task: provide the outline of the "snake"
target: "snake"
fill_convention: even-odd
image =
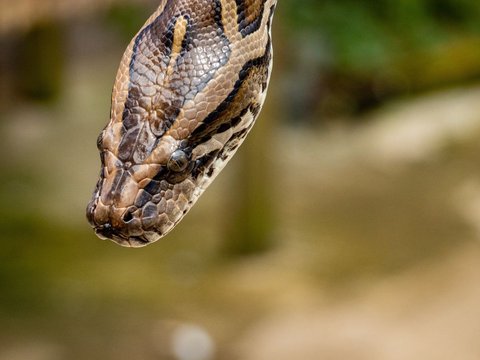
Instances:
[[[160,0],[159,6],[129,43],[120,62],[112,90],[110,119],[96,141],[101,161],[100,175],[86,211],[87,219],[98,237],[126,247],[142,247],[158,240],[171,231],[184,217],[238,149],[256,121],[265,100],[272,68],[272,51],[271,28],[277,0]]]

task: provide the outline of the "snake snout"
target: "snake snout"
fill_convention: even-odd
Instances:
[[[123,246],[130,247],[139,247],[147,245],[151,242],[144,232],[139,215],[139,211],[133,207],[123,210],[112,207],[107,207],[103,208],[98,206],[89,213],[89,218],[97,236],[104,240],[111,240]]]
[[[165,214],[160,214],[157,205],[150,202],[141,207],[139,203],[125,207],[119,207],[112,203],[106,206],[98,196],[94,196],[87,208],[87,218],[98,237],[104,240],[110,240],[125,247],[142,247],[158,240],[161,236],[161,234],[171,227],[171,222]]]

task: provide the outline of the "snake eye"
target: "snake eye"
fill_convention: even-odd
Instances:
[[[167,163],[167,168],[171,171],[176,172],[180,172],[186,169],[188,165],[189,161],[189,159],[186,153],[182,150],[177,150],[172,153],[172,154],[170,158]]]

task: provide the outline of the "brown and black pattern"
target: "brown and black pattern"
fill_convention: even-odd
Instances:
[[[258,30],[260,26],[263,14],[265,10],[265,0],[236,0],[237,5],[237,9],[239,29],[243,37],[244,37]]]
[[[270,28],[276,0],[162,0],[159,7],[130,43],[121,61],[112,93],[112,107],[110,121],[99,137],[98,146],[101,154],[102,170],[92,200],[87,209],[87,218],[98,235],[126,246],[141,246],[157,240],[166,234],[179,222],[232,156],[252,127],[264,101],[271,69],[271,51]]]

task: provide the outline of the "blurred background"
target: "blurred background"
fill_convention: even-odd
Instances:
[[[96,238],[85,218],[85,209],[97,179],[100,163],[95,144],[97,135],[108,120],[111,88],[121,55],[131,38],[158,4],[158,0],[0,0],[0,303],[0,360],[121,359],[213,360],[420,359],[480,359],[480,351],[480,53],[480,2],[476,0],[279,0],[274,23],[275,66],[267,102],[255,128],[240,151],[180,225],[169,236],[144,249],[128,250]]]

